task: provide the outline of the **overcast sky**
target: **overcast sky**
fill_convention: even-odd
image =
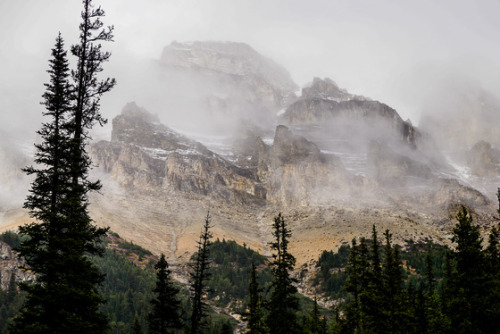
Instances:
[[[214,40],[246,42],[262,54],[271,58],[288,69],[295,81],[301,86],[312,80],[313,76],[329,77],[351,92],[382,101],[397,109],[403,117],[418,121],[421,105],[421,101],[436,82],[451,76],[470,78],[496,94],[500,85],[500,0],[467,1],[417,0],[410,1],[380,0],[375,1],[337,0],[314,1],[274,0],[95,0],[107,13],[104,23],[115,25],[115,43],[104,47],[114,52],[111,61],[106,67],[106,75],[117,77],[118,85],[114,92],[103,98],[103,113],[109,117],[118,114],[122,106],[131,99],[130,94],[140,82],[134,81],[130,68],[143,60],[157,59],[165,46],[173,41]],[[4,128],[7,121],[14,129],[26,119],[36,119],[42,108],[38,105],[47,77],[46,71],[51,49],[58,31],[62,33],[67,46],[77,41],[81,1],[75,0],[0,0],[0,118]]]

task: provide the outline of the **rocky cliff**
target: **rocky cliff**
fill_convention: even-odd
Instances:
[[[191,43],[173,43],[165,48],[161,60],[154,65],[155,75],[172,80],[167,83],[159,81],[152,99],[160,101],[152,114],[131,102],[113,119],[111,140],[94,143],[89,150],[96,165],[92,177],[102,179],[102,191],[91,195],[91,215],[96,222],[157,253],[165,252],[172,264],[185,262],[195,249],[201,227],[208,210],[213,220],[215,237],[232,239],[268,255],[273,217],[279,212],[283,213],[292,230],[291,250],[301,265],[314,259],[325,249],[332,249],[361,235],[369,235],[373,223],[381,230],[389,228],[397,241],[427,239],[447,243],[457,210],[462,205],[468,206],[483,231],[487,232],[496,209],[494,201],[498,176],[498,155],[495,142],[478,144],[464,155],[460,164],[438,149],[441,143],[409,121],[404,121],[396,110],[385,104],[341,89],[333,80],[314,78],[311,84],[303,88],[301,96],[295,96],[296,86],[283,68],[242,43],[195,42]],[[18,224],[21,218],[3,210],[4,228],[9,224]],[[166,93],[170,99],[161,100]],[[180,120],[189,128],[182,128]],[[200,135],[207,128],[213,130]]]
[[[154,250],[169,253],[171,262],[185,261],[194,249],[196,239],[206,211],[210,210],[215,225],[214,232],[216,236],[233,239],[266,253],[271,236],[270,228],[273,216],[282,210],[295,232],[292,244],[300,264],[311,260],[323,250],[348,241],[357,234],[367,232],[366,224],[378,223],[393,230],[397,240],[430,237],[445,243],[444,236],[453,224],[453,211],[463,204],[475,208],[479,222],[487,223],[487,209],[490,203],[482,194],[455,181],[441,177],[430,162],[421,158],[409,144],[403,145],[411,154],[395,150],[383,142],[373,142],[364,158],[364,168],[353,165],[349,155],[324,150],[317,144],[284,125],[277,126],[271,139],[266,132],[251,125],[234,137],[231,146],[219,154],[204,145],[178,133],[160,123],[156,117],[130,102],[113,121],[112,141],[101,141],[92,146],[92,155],[104,184],[103,193],[105,200],[99,195],[94,195],[92,209],[96,221],[113,229],[125,237]]]

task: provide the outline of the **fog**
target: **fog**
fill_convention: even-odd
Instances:
[[[241,90],[227,82],[217,82],[198,75],[187,76],[161,67],[158,62],[164,47],[175,41],[231,41],[247,43],[260,53],[286,68],[300,88],[316,77],[329,77],[353,94],[363,95],[382,102],[397,110],[402,119],[409,119],[416,125],[430,114],[453,118],[457,111],[466,112],[457,108],[465,91],[486,92],[489,101],[498,101],[500,82],[499,2],[494,0],[474,1],[438,1],[426,0],[413,2],[328,0],[307,1],[291,0],[260,1],[246,0],[144,0],[140,2],[129,0],[94,0],[106,10],[105,25],[115,25],[115,42],[104,45],[104,49],[112,51],[111,61],[104,65],[104,75],[117,78],[117,86],[102,98],[102,114],[110,120],[118,114],[126,103],[134,101],[140,106],[159,116],[162,122],[185,133],[199,135],[208,128],[223,137],[230,134],[223,129],[232,128],[242,120],[230,113],[213,113],[209,107],[220,95],[235,103],[228,106],[240,116],[255,111],[255,106],[241,95]],[[81,1],[1,0],[0,5],[0,116],[2,133],[0,152],[10,152],[6,147],[19,144],[24,154],[29,154],[42,120],[43,108],[40,103],[44,88],[43,83],[48,81],[48,60],[58,32],[62,33],[67,48],[77,41]],[[94,139],[109,139],[111,128],[110,124],[92,131]],[[260,115],[246,120],[274,126],[273,121]],[[470,106],[481,103],[481,99],[468,98]],[[495,112],[497,104],[492,102],[487,107]],[[5,162],[0,168],[10,168],[11,164]],[[267,110],[260,114],[273,113],[279,110]]]
[[[451,72],[475,81],[486,89],[495,92],[500,85],[500,45],[497,38],[500,27],[496,15],[500,10],[498,1],[425,1],[399,3],[392,1],[285,1],[259,2],[248,0],[169,1],[147,0],[138,3],[130,0],[118,1],[95,1],[108,12],[104,23],[115,25],[115,42],[104,47],[114,52],[111,61],[106,67],[106,75],[117,77],[118,85],[114,91],[103,98],[101,111],[110,118],[117,114],[126,102],[134,100],[147,107],[153,90],[145,78],[138,80],[137,71],[142,65],[159,57],[163,48],[174,40],[225,40],[245,42],[251,45],[260,53],[273,59],[287,68],[296,82],[301,86],[316,76],[331,78],[351,92],[364,95],[385,102],[398,111],[404,119],[411,118],[414,123],[418,123],[429,83],[440,80]],[[38,104],[46,79],[47,61],[57,33],[61,31],[68,47],[77,40],[80,6],[79,1],[54,0],[41,2],[37,0],[0,1],[0,103],[2,124],[8,124],[11,129],[27,129],[29,134],[39,124],[41,108]]]

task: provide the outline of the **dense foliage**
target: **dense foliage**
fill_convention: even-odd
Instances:
[[[499,233],[497,228],[492,228],[487,247],[483,248],[478,226],[472,225],[472,218],[463,206],[457,216],[458,222],[453,231],[452,241],[456,243],[456,249],[452,251],[439,246],[430,244],[416,245],[411,243],[405,255],[407,268],[413,268],[415,272],[405,273],[403,269],[402,254],[398,246],[392,245],[390,231],[385,231],[385,243],[383,252],[375,245],[379,244],[375,228],[371,242],[363,238],[353,240],[347,266],[345,270],[347,277],[344,288],[349,294],[347,301],[339,310],[333,329],[335,333],[500,333],[500,296]],[[418,280],[407,279],[418,275]],[[436,265],[442,267],[434,271]]]
[[[163,334],[174,333],[183,327],[180,311],[181,311],[181,303],[178,297],[180,289],[174,283],[171,278],[172,272],[168,267],[168,263],[163,252],[155,266],[156,271],[156,284],[154,289],[155,297],[150,302],[152,306],[152,310],[148,316],[148,326],[150,334]]]
[[[248,301],[248,288],[250,283],[252,263],[259,268],[258,281],[259,286],[264,287],[268,287],[272,280],[272,275],[270,269],[266,266],[267,260],[264,256],[252,250],[244,245],[242,246],[231,240],[227,241],[223,239],[222,241],[217,239],[211,246],[212,270],[211,269],[212,277],[208,283],[209,291],[209,299],[214,300],[215,305],[223,307],[230,305],[239,313],[243,313]]]
[[[416,243],[412,240],[408,240],[404,250],[400,250],[399,255],[401,259],[404,272],[403,275],[406,279],[404,283],[407,285],[411,283],[415,287],[425,280],[427,268],[427,257],[429,257],[432,265],[432,271],[435,278],[441,280],[444,276],[444,271],[446,254],[450,251],[448,247],[434,243],[430,241]],[[329,298],[336,299],[348,298],[348,294],[343,287],[348,276],[345,270],[351,249],[350,245],[342,245],[337,252],[329,251],[323,251],[316,265],[319,270],[314,280],[314,284],[318,290],[326,294]],[[365,240],[367,247],[371,247],[371,240]],[[384,249],[381,248],[380,255],[385,256]]]

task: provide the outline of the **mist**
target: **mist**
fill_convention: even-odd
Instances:
[[[473,108],[478,116],[485,110],[491,115],[498,114],[500,78],[500,46],[498,42],[500,2],[489,0],[479,2],[459,1],[420,1],[412,3],[399,3],[387,0],[377,1],[287,1],[257,2],[249,0],[176,0],[170,1],[146,0],[139,3],[131,0],[115,1],[96,1],[107,13],[103,23],[115,26],[115,41],[102,46],[113,53],[110,62],[104,65],[104,76],[117,78],[117,86],[101,100],[101,112],[110,122],[103,127],[95,127],[92,131],[93,140],[109,140],[112,126],[111,121],[130,101],[158,116],[162,123],[189,136],[207,143],[212,140],[220,141],[232,136],[244,125],[254,125],[264,130],[269,141],[278,122],[275,116],[281,109],[276,106],[262,106],[249,99],[244,90],[228,81],[193,72],[187,74],[162,65],[160,59],[164,48],[174,41],[229,41],[246,43],[257,52],[285,68],[300,88],[316,77],[329,77],[352,94],[358,94],[382,102],[395,109],[404,121],[408,119],[433,136],[440,149],[460,146],[469,149],[481,136],[470,136],[467,142],[454,141],[446,143],[448,134],[439,135],[442,127],[434,124],[445,124],[448,119],[463,117]],[[43,83],[48,81],[48,60],[57,35],[61,31],[67,49],[78,40],[81,5],[80,1],[52,0],[46,3],[36,0],[0,1],[0,120],[2,125],[0,174],[8,176],[10,168],[18,171],[28,161],[8,153],[17,150],[25,157],[32,156],[37,131],[41,126],[43,108],[40,104],[44,90]],[[355,149],[366,157],[370,141],[376,137],[376,129],[361,127],[355,131],[363,134]],[[488,126],[488,140],[495,145],[500,145],[491,138],[499,137],[491,125],[499,119],[489,115],[481,124]],[[422,155],[415,154],[410,158],[420,161],[428,161],[433,153],[426,152]],[[320,143],[321,150],[342,153],[340,148]],[[4,186],[0,194],[0,203],[7,203],[7,188],[16,188]],[[405,151],[400,143],[389,142],[390,147],[397,152]],[[356,156],[342,156],[355,164]],[[343,127],[328,129],[342,134]],[[17,173],[15,179],[27,187],[27,179],[17,180]],[[15,195],[14,202],[21,202],[21,195]],[[486,132],[480,125],[475,133]],[[75,62],[69,54],[70,64]]]
[[[104,46],[113,52],[111,62],[105,66],[105,75],[117,78],[118,84],[115,90],[102,100],[103,114],[111,118],[119,112],[125,103],[134,100],[147,108],[155,88],[134,76],[144,64],[159,58],[164,47],[173,41],[206,40],[227,40],[247,43],[289,70],[295,82],[302,86],[315,76],[330,77],[351,92],[364,95],[384,102],[397,110],[404,119],[410,118],[417,125],[422,109],[422,88],[430,78],[440,79],[444,69],[476,80],[487,90],[495,92],[500,84],[500,46],[497,41],[500,24],[495,16],[500,10],[500,4],[495,1],[482,1],[478,3],[463,1],[422,1],[402,4],[386,1],[374,3],[369,1],[316,1],[312,3],[297,1],[274,1],[270,3],[256,3],[252,1],[213,0],[209,1],[143,1],[140,5],[130,0],[121,2],[105,1],[98,2],[106,11],[105,24],[115,24],[115,43]],[[77,40],[80,3],[57,0],[44,3],[34,0],[0,2],[0,38],[3,46],[0,50],[0,104],[2,123],[17,129],[25,128],[29,134],[40,120],[41,108],[38,104],[46,79],[47,61],[57,33],[61,31],[68,47]],[[422,67],[427,68],[430,74],[422,74]],[[26,120],[33,120],[33,124],[26,124]]]

